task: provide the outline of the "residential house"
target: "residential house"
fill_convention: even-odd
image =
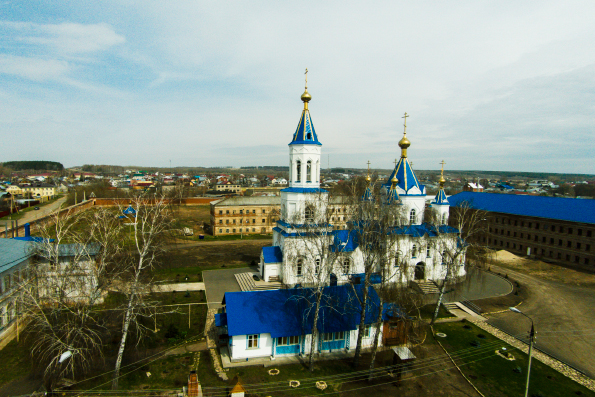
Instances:
[[[262,291],[236,292],[225,292],[224,305],[224,313],[216,314],[216,323],[221,329],[220,334],[228,334],[228,343],[223,349],[223,355],[228,354],[232,361],[246,361],[252,358],[305,355],[309,354],[311,345],[314,313],[312,307],[314,303],[312,290],[308,288],[297,288]],[[318,335],[315,341],[316,354],[337,351],[354,352],[356,345],[358,328],[361,316],[360,302],[364,288],[363,284],[325,287],[317,324]],[[366,325],[362,348],[370,348],[373,344],[376,329],[371,325],[376,321],[380,307],[378,295],[373,287],[368,287],[368,303],[364,321]],[[383,320],[388,320],[389,310],[384,310]],[[379,345],[382,346],[382,327],[379,336]]]

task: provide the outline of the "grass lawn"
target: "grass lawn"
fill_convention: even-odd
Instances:
[[[420,314],[422,319],[431,320],[434,314],[435,308],[436,308],[436,304],[430,304],[424,306],[420,308]],[[438,319],[455,317],[448,311],[447,311],[443,305],[441,305],[439,311],[438,315]]]
[[[523,396],[525,390],[527,363],[528,356],[470,323],[455,322],[455,323],[438,324],[434,326],[435,331],[447,334],[444,338],[436,338],[453,357],[461,369],[480,391],[487,396]],[[573,381],[565,376],[533,358],[532,364],[529,395],[537,397],[542,396],[546,397],[569,396],[574,395],[595,397],[595,393]],[[515,357],[515,361],[509,361],[495,354],[495,351],[505,346]],[[479,346],[472,346],[474,341]]]
[[[30,354],[23,354],[24,342],[17,343],[15,339],[0,351],[1,360],[0,361],[0,386],[19,378],[29,373],[32,369],[32,362]]]

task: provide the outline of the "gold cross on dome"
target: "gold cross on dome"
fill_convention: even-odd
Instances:
[[[306,67],[305,72],[305,87],[307,90],[307,76],[308,70]]]
[[[397,159],[394,160],[395,168],[396,168],[398,161]]]
[[[446,164],[444,160],[443,160],[440,162],[441,166],[441,174],[443,174],[444,166]]]
[[[367,164],[368,166],[368,175],[370,171],[370,165],[372,163],[368,160]]]
[[[408,112],[405,112],[403,117],[401,118],[404,118],[404,133],[406,133],[406,126],[407,128],[406,121],[407,117],[411,117],[406,113]]]

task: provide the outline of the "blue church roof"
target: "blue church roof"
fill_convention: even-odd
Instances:
[[[404,190],[406,195],[409,194],[410,189],[417,187],[423,193],[425,186],[420,184],[407,159],[408,158],[401,157],[395,168],[391,174],[388,179],[389,183],[383,185],[389,190],[391,186],[390,182],[395,175],[398,180],[397,186],[403,190]]]
[[[312,332],[314,314],[312,308],[315,299],[312,288],[294,288],[265,291],[226,292],[225,298],[228,332],[229,336],[270,333],[273,338],[308,334]],[[360,284],[354,286],[348,285],[329,287],[325,287],[317,324],[318,331],[323,333],[355,330],[359,324],[361,307],[358,298],[362,295],[364,286]],[[367,325],[374,322],[378,314],[379,306],[379,298],[373,287],[368,287],[369,303],[364,320]],[[383,315],[384,319],[388,317],[386,311]]]
[[[386,200],[386,204],[396,204],[400,203],[400,199],[397,190],[392,188],[392,184],[391,184],[389,189],[388,190],[387,198]]]
[[[449,198],[451,206],[458,206],[467,201],[474,208],[494,212],[535,217],[584,223],[595,224],[595,200],[537,196],[471,192],[461,192]]]
[[[318,140],[308,109],[303,109],[301,117],[296,130],[293,136],[292,142],[288,145],[299,144],[309,144],[322,145]]]
[[[430,204],[435,205],[449,205],[449,202],[443,189],[440,189],[436,195],[434,201]]]
[[[263,255],[264,263],[280,263],[283,261],[283,257],[282,252],[279,246],[273,246],[269,247],[262,247],[262,251]]]
[[[357,239],[357,235],[356,231],[350,230],[337,230],[333,231],[334,237],[333,244],[330,249],[334,252],[337,248],[341,252],[351,252],[355,250],[358,246]]]

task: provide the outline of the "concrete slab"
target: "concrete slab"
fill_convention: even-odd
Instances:
[[[157,288],[160,292],[183,291],[194,291],[205,290],[205,286],[204,282],[196,282],[194,283],[182,283],[166,284],[158,285]]]
[[[234,292],[241,291],[240,287],[234,275],[237,273],[244,273],[256,270],[247,266],[243,268],[212,270],[203,272],[203,276],[209,309],[218,308],[222,306],[221,303],[223,299],[225,292]]]

